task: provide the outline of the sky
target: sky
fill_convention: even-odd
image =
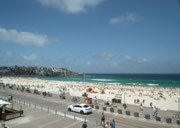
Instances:
[[[180,73],[180,0],[0,0],[0,66],[12,66],[16,65],[21,66],[31,66],[46,67],[67,68],[75,72],[88,73]]]

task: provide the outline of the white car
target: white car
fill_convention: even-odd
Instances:
[[[89,105],[85,104],[76,104],[68,106],[67,110],[70,111],[78,112],[82,114],[91,113],[92,113],[92,109]]]

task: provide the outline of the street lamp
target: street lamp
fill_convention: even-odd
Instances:
[[[180,119],[180,96],[177,96],[178,100],[178,107],[177,118]]]
[[[180,96],[176,97],[178,98],[178,112],[180,112]]]
[[[124,90],[123,95],[124,93],[124,105],[125,103],[125,95],[127,94]]]
[[[124,102],[123,106],[125,110],[127,107],[127,106],[125,102],[125,95],[128,94],[124,91],[123,90],[124,98]]]

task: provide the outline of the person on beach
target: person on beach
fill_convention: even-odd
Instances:
[[[21,92],[23,93],[25,89],[24,85],[23,87],[22,85]]]
[[[105,125],[105,128],[111,128],[109,123],[108,121]]]
[[[97,104],[97,99],[96,95],[94,100],[95,104]]]
[[[143,99],[143,104],[145,104],[145,99]]]
[[[137,104],[139,104],[139,99],[137,99]]]
[[[12,101],[13,97],[12,95],[8,95],[8,101]]]
[[[158,108],[156,107],[155,115],[157,118],[158,112]]]
[[[140,106],[140,110],[143,111],[143,104],[141,102]]]
[[[113,118],[113,121],[111,125],[111,128],[115,128],[115,120]]]
[[[87,123],[85,121],[82,126],[82,128],[87,128]]]
[[[150,108],[152,108],[152,101],[150,104]]]
[[[156,118],[157,116],[157,110],[156,106],[154,106],[153,111],[153,117]]]
[[[5,89],[5,85],[3,83],[3,89]]]
[[[101,125],[106,125],[105,124],[105,117],[104,113],[102,113],[101,120]],[[102,124],[102,123],[103,123],[104,124]]]

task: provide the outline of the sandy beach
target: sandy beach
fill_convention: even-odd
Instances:
[[[71,95],[81,97],[85,92],[89,95],[87,96],[94,99],[95,97],[100,100],[109,101],[110,101],[114,98],[118,98],[121,99],[122,103],[123,103],[140,106],[141,103],[143,106],[150,107],[150,103],[152,103],[152,107],[156,106],[157,107],[162,110],[171,110],[178,111],[178,96],[180,96],[180,88],[160,88],[150,87],[138,86],[116,85],[101,84],[93,83],[83,83],[71,82],[53,81],[43,80],[30,78],[20,77],[1,77],[0,79],[0,83],[3,83],[7,85],[14,85],[20,87],[20,89],[23,85],[25,88],[29,88],[33,90],[36,89],[42,92],[44,91],[52,93],[57,94],[64,90]]]

